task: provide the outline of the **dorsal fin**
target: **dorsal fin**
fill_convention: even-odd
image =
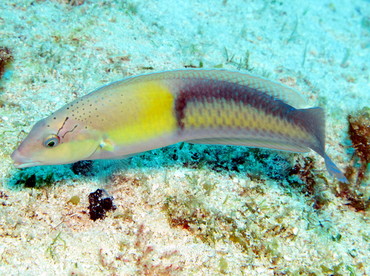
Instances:
[[[245,85],[258,90],[267,94],[288,104],[297,109],[308,107],[307,101],[303,96],[293,89],[289,87],[271,80],[250,74],[220,69],[182,69],[178,70],[164,71],[161,72],[146,74],[130,77],[116,83],[119,84],[123,82],[127,83],[131,82],[135,83],[137,81],[141,82],[144,80],[151,81],[149,80],[177,79],[181,80],[194,78],[199,79],[205,79],[225,81],[235,83],[242,85]]]

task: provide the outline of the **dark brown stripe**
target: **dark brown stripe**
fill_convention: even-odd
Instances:
[[[246,105],[262,110],[266,113],[288,119],[288,115],[294,108],[284,102],[256,89],[246,86],[230,82],[214,80],[194,80],[188,82],[185,86],[181,88],[178,95],[175,104],[175,108],[178,125],[182,130],[184,126],[183,120],[186,115],[186,105],[192,102],[200,102],[205,103],[221,99],[228,101],[240,102]]]

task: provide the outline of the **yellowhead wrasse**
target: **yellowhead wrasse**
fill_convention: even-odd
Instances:
[[[239,145],[251,147],[258,147],[296,152],[306,152],[312,149],[324,158],[328,171],[342,182],[347,181],[342,173],[325,152],[325,128],[324,111],[319,107],[307,108],[305,101],[296,91],[284,85],[262,78],[247,74],[222,70],[200,70],[194,69],[167,71],[130,77],[104,86],[66,105],[35,125],[27,137],[12,155],[16,167],[21,168],[39,165],[62,164],[85,160],[122,158],[146,151],[185,141],[193,143]]]

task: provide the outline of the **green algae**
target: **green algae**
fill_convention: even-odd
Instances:
[[[67,247],[67,244],[65,240],[61,238],[61,233],[63,232],[59,232],[52,241],[48,247],[47,246],[46,252],[51,258],[55,260],[57,256],[57,252],[59,249],[59,247],[62,247],[65,251]]]
[[[69,203],[70,203],[74,205],[78,205],[80,202],[80,197],[76,195],[74,196],[73,196],[66,202]]]

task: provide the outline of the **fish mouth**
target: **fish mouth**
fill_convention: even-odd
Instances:
[[[41,162],[37,161],[32,161],[28,162],[14,162],[14,166],[17,168],[21,169],[22,168],[31,167],[41,165]]]
[[[14,166],[17,168],[23,168],[35,166],[42,165],[42,162],[33,160],[22,155],[19,150],[16,150],[12,153],[11,158],[12,158],[14,162]]]

